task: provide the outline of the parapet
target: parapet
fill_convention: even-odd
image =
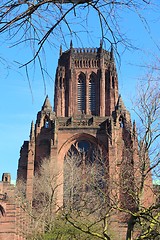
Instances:
[[[73,48],[73,52],[76,53],[98,53],[99,48]]]

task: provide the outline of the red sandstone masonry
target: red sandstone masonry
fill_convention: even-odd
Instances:
[[[108,195],[117,197],[121,206],[125,197],[123,193],[121,174],[125,172],[125,167],[128,166],[128,173],[134,173],[129,183],[134,188],[134,184],[138,184],[139,169],[138,156],[138,150],[135,126],[132,126],[129,112],[127,111],[119,94],[118,89],[118,79],[112,51],[109,52],[101,48],[77,49],[71,45],[70,49],[65,52],[60,51],[60,56],[56,73],[55,85],[54,112],[47,96],[41,110],[37,115],[36,124],[31,123],[30,140],[25,141],[21,149],[18,170],[18,179],[23,179],[27,184],[26,196],[30,202],[32,202],[33,186],[33,177],[42,159],[49,157],[57,170],[61,173],[56,181],[61,185],[57,189],[57,205],[63,206],[64,162],[64,158],[73,143],[76,145],[77,141],[85,140],[96,146],[100,146],[106,152],[106,166],[108,170],[108,175],[106,178],[109,184]],[[22,235],[26,226],[25,222],[26,216],[17,203],[2,201],[6,212],[6,216],[0,218],[0,236],[3,240],[7,240],[6,236],[12,240],[23,240]],[[124,239],[126,228],[126,223],[121,223],[125,216],[118,215],[116,211],[114,215],[110,217],[110,226],[115,229],[115,233],[119,234],[119,239]],[[147,201],[145,204],[151,204],[153,200],[152,189],[152,179],[149,175],[146,184],[144,196]],[[0,185],[3,193],[5,192],[5,183],[3,181]],[[93,87],[92,96],[90,92]],[[9,182],[7,186],[11,186]],[[92,109],[93,104],[95,108]]]

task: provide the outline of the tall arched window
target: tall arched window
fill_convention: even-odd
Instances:
[[[89,84],[89,107],[91,114],[95,114],[96,112],[96,77],[94,73],[92,73],[90,77]]]
[[[78,102],[78,111],[85,112],[86,110],[86,83],[85,76],[82,72],[79,76],[78,81],[78,92],[77,96],[78,100],[77,98]]]

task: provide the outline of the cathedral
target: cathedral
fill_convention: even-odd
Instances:
[[[58,186],[56,190],[56,206],[63,206],[69,204],[68,199],[72,199],[72,203],[76,205],[78,200],[77,192],[70,191],[68,185],[76,184],[76,177],[80,174],[81,182],[77,182],[79,187],[71,187],[84,191],[84,179],[91,179],[91,167],[96,165],[94,175],[97,176],[94,182],[104,192],[109,202],[115,196],[119,206],[132,210],[135,206],[134,200],[128,190],[129,188],[133,193],[136,187],[139,183],[139,168],[138,147],[136,129],[136,124],[131,122],[131,117],[124,104],[118,89],[118,79],[112,46],[110,51],[106,51],[101,45],[97,48],[74,48],[71,41],[69,50],[63,52],[61,47],[55,79],[54,102],[53,109],[47,95],[41,109],[38,113],[36,121],[31,123],[30,136],[29,141],[24,141],[20,151],[20,155],[17,174],[17,180],[23,180],[26,184],[25,195],[29,202],[33,202],[33,187],[34,175],[38,172],[42,162],[48,158],[60,173],[57,178]],[[0,224],[0,239],[17,240],[24,239],[17,227],[18,222],[25,226],[22,215],[22,211],[14,199],[14,186],[10,184],[10,174],[4,172],[0,186],[0,205],[1,209]],[[111,225],[120,234],[118,239],[124,239],[127,221],[127,216],[119,215],[115,217],[111,217]],[[153,201],[152,180],[151,175],[146,179],[143,196],[144,204],[149,206]],[[71,164],[72,168],[74,181],[71,181]],[[89,191],[90,188],[85,183],[85,191]],[[83,169],[79,174],[78,169]],[[73,164],[77,165],[73,170]]]

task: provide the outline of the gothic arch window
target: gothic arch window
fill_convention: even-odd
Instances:
[[[90,76],[89,85],[89,109],[91,113],[91,114],[95,114],[96,112],[96,74],[92,73]]]
[[[85,74],[81,73],[80,74],[78,78],[77,91],[77,97],[78,107],[78,111],[80,111],[82,113],[86,111],[86,81]]]

